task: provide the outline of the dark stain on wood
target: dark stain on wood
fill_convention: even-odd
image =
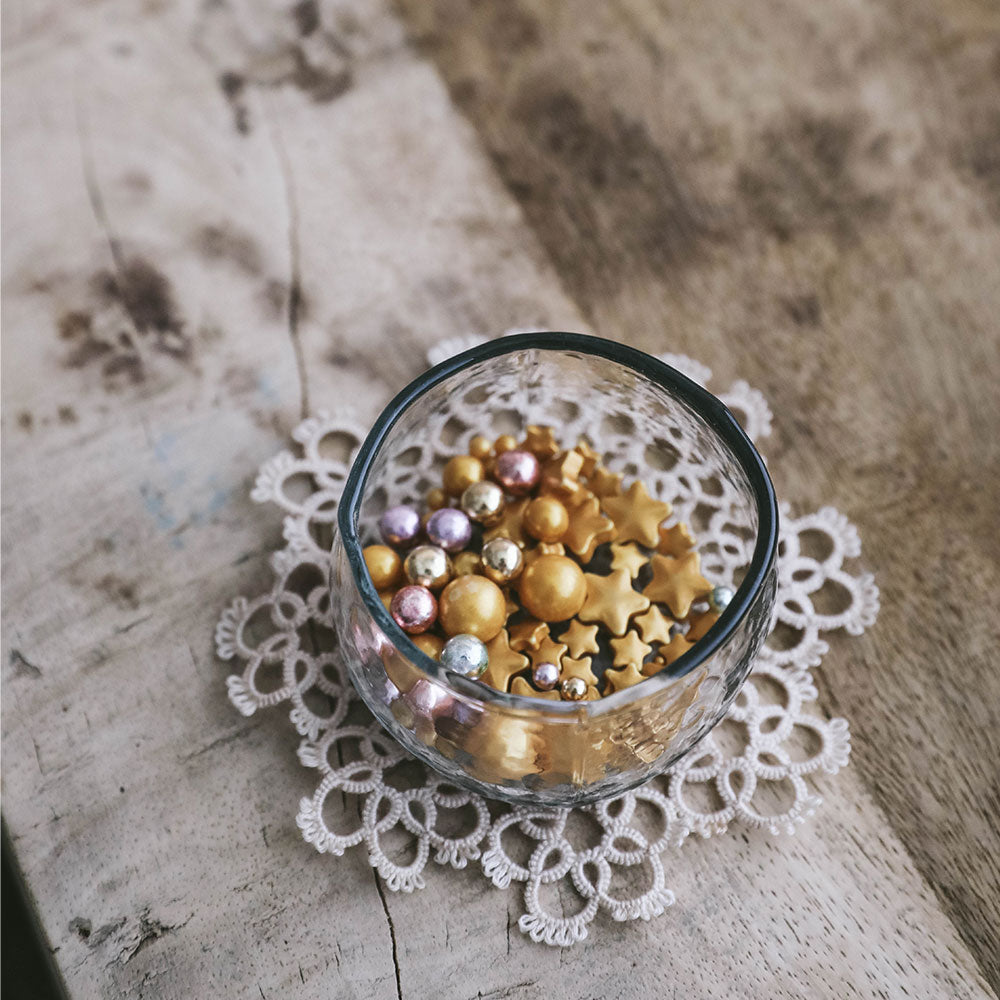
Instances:
[[[349,90],[353,84],[353,74],[349,68],[330,69],[319,65],[311,61],[300,47],[295,47],[292,51],[294,66],[291,72],[278,81],[289,83],[307,95],[314,103],[323,104],[331,102]]]
[[[1000,107],[980,109],[970,115],[965,132],[956,149],[955,156],[956,163],[963,172],[971,176],[976,185],[985,196],[990,210],[996,218],[1000,219]]]
[[[853,241],[862,228],[885,217],[892,205],[888,195],[868,189],[859,178],[858,163],[865,155],[863,139],[864,122],[856,116],[845,114],[833,118],[795,109],[782,120],[766,128],[756,140],[751,157],[738,171],[737,191],[752,223],[784,242],[802,233],[822,231],[841,243]]]
[[[18,427],[25,431],[31,432],[34,427],[34,418],[32,413],[28,411],[20,411],[17,416],[17,423]]]
[[[804,294],[789,296],[783,299],[781,304],[787,314],[798,327],[816,327],[820,325],[822,314],[821,304],[818,295],[814,292]]]
[[[221,73],[218,79],[219,87],[231,110],[234,126],[237,132],[243,135],[249,134],[251,130],[248,110],[245,100],[246,79],[242,74],[228,70]]]
[[[320,27],[320,15],[316,0],[301,0],[293,6],[291,13],[299,35],[305,37],[313,34]]]
[[[116,604],[131,611],[139,607],[139,601],[136,584],[112,573],[104,576],[97,581],[95,585],[98,591],[104,594]]]
[[[224,261],[232,263],[240,270],[249,275],[256,276],[263,270],[260,249],[252,236],[225,225],[208,224],[200,228],[195,235],[194,240],[195,247],[203,258],[211,262]]]

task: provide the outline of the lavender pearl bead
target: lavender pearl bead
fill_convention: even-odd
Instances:
[[[495,480],[509,493],[519,497],[528,493],[539,483],[541,471],[537,457],[531,451],[513,450],[501,454],[496,460],[495,469]]]
[[[554,689],[559,680],[559,668],[555,663],[549,662],[540,662],[534,668],[532,674],[532,679],[536,687],[544,691],[548,691]]]
[[[456,552],[464,549],[471,539],[471,523],[468,517],[463,511],[453,508],[442,508],[434,512],[427,521],[426,532],[429,539],[435,544],[449,552]]]
[[[388,509],[379,520],[379,529],[382,537],[386,544],[394,546],[406,546],[413,542],[420,533],[421,525],[420,516],[414,508],[404,505],[400,505]]]
[[[412,585],[401,588],[393,597],[390,607],[390,613],[397,624],[408,634],[421,634],[432,626],[437,616],[437,602],[431,591],[424,586]]]

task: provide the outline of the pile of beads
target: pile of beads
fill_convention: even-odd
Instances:
[[[529,426],[523,442],[505,434],[493,442],[478,434],[470,440],[468,454],[452,456],[443,469],[442,486],[428,492],[426,515],[407,505],[388,509],[378,521],[382,542],[365,547],[364,556],[372,581],[395,621],[424,653],[441,661],[450,670],[518,695],[575,701],[595,699],[638,683],[684,655],[715,623],[733,595],[729,587],[714,586],[702,576],[694,539],[684,523],[667,526],[671,505],[651,497],[638,479],[624,491],[621,474],[608,471],[585,439],[565,451],[557,444],[551,427]]]

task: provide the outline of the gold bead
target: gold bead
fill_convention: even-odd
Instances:
[[[546,555],[537,559],[522,572],[518,588],[521,601],[525,608],[533,617],[542,621],[553,622],[563,621],[573,617],[580,611],[586,599],[587,587],[583,572],[577,563],[568,557],[556,555]]]
[[[414,549],[408,554],[404,563],[404,571],[410,583],[436,590],[440,589],[451,579],[453,568],[448,554],[438,546],[422,545]]]
[[[442,477],[444,490],[448,496],[459,497],[469,485],[481,481],[484,477],[484,470],[482,462],[477,458],[470,455],[457,455],[450,459],[444,468]]]
[[[480,569],[480,559],[477,553],[468,550],[458,553],[453,560],[453,571],[455,577],[479,573]]]
[[[374,544],[366,547],[363,551],[363,557],[373,584],[377,590],[381,591],[390,588],[400,581],[402,574],[402,561],[400,555],[390,547],[379,544]]]
[[[516,438],[509,434],[499,435],[494,444],[494,453],[497,455],[516,449],[518,445]]]
[[[487,527],[497,524],[502,518],[505,507],[505,500],[503,492],[500,486],[493,482],[485,480],[473,483],[463,491],[460,503],[461,508],[470,519]]]
[[[447,635],[472,634],[484,642],[492,641],[506,622],[506,603],[503,593],[497,585],[483,576],[465,575],[452,580],[441,594],[439,608],[439,621]]]
[[[390,589],[391,590],[379,591],[379,598],[387,610],[391,610],[391,604],[392,600],[395,595],[395,591]]]
[[[560,689],[563,700],[578,701],[583,699],[587,693],[587,684],[581,677],[572,676],[564,679],[561,684]]]
[[[421,634],[410,636],[412,642],[427,655],[433,659],[438,659],[443,648],[444,644],[444,640],[438,636],[430,632],[426,632]]]
[[[472,456],[481,460],[486,458],[492,453],[492,445],[488,438],[482,435],[476,435],[471,440],[469,444],[469,452]]]
[[[432,511],[445,507],[447,503],[447,497],[443,489],[436,487],[429,490],[426,495],[425,499],[427,507]]]
[[[543,543],[556,543],[562,538],[569,526],[568,512],[563,504],[555,497],[541,496],[530,501],[524,516],[524,525],[529,534]]]
[[[482,573],[495,583],[506,583],[517,577],[522,571],[524,564],[523,554],[519,546],[513,541],[506,538],[498,537],[487,542],[483,547],[481,555]]]

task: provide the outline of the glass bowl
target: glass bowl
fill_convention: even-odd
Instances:
[[[618,794],[664,770],[689,751],[722,719],[745,679],[769,628],[775,597],[778,518],[772,485],[761,458],[729,410],[705,389],[661,361],[627,346],[580,334],[540,333],[508,336],[458,354],[425,373],[396,396],[380,416],[357,455],[340,502],[332,565],[334,615],[344,662],[359,695],[389,733],[416,756],[460,786],[506,801],[566,807]],[[555,701],[504,693],[452,672],[420,650],[395,623],[371,582],[363,557],[363,545],[377,540],[376,521],[387,506],[405,502],[421,505],[426,490],[440,484],[440,470],[451,455],[462,452],[471,434],[521,433],[530,424],[550,424],[567,448],[585,435],[610,469],[641,479],[651,494],[673,503],[673,519],[686,521],[698,537],[704,575],[712,582],[735,587],[735,594],[717,622],[685,655],[641,683],[594,701]]]

